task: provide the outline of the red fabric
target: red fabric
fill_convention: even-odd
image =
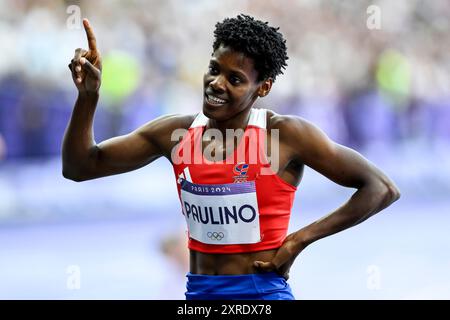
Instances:
[[[238,163],[244,162],[249,164],[246,181],[255,181],[260,223],[261,242],[252,244],[222,245],[205,244],[189,237],[188,247],[194,250],[207,253],[236,253],[251,252],[272,249],[280,247],[286,236],[296,187],[287,183],[272,171],[266,157],[264,145],[266,133],[264,129],[254,126],[248,126],[243,137],[235,151],[224,161],[212,163],[204,158],[202,154],[201,143],[204,127],[190,128],[188,132],[183,138],[174,154],[173,164],[176,180],[187,166],[194,184],[219,184],[234,183],[237,175],[234,169]],[[187,156],[184,151],[193,156],[184,159],[192,158],[192,164],[181,163],[183,156]],[[181,190],[180,183],[177,183],[178,193],[180,198]],[[239,160],[238,155],[243,155]]]

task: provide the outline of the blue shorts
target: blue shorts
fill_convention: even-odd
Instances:
[[[187,300],[294,300],[290,286],[283,277],[274,272],[266,273],[235,275],[203,275],[188,273],[187,276],[188,280],[186,285],[187,291],[185,294]]]

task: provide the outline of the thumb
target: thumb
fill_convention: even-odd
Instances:
[[[100,73],[100,70],[98,69],[93,65],[89,61],[89,60],[83,57],[81,58],[80,59],[80,64],[81,64],[83,69],[87,72],[94,76],[99,77]]]
[[[272,271],[276,269],[274,264],[271,262],[255,261],[254,264],[255,267],[260,269],[264,271]]]

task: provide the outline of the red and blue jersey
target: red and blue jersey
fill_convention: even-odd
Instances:
[[[183,214],[187,222],[189,237],[188,247],[193,250],[208,253],[241,253],[273,249],[280,247],[286,236],[296,187],[284,181],[272,170],[266,154],[266,137],[267,109],[252,109],[248,124],[238,145],[223,161],[211,161],[204,156],[202,150],[202,139],[208,119],[202,112],[198,115],[176,148],[172,160]]]

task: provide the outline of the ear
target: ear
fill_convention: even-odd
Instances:
[[[263,81],[258,90],[258,96],[261,97],[265,97],[270,91],[273,83],[273,79],[271,78],[267,78],[267,79]]]

